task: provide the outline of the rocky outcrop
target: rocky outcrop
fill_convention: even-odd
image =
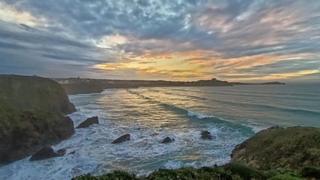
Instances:
[[[78,125],[77,128],[86,128],[94,124],[99,124],[99,121],[97,116],[92,117],[87,119],[83,122]]]
[[[161,143],[166,144],[174,142],[176,140],[173,138],[168,137],[164,138],[161,142]]]
[[[282,128],[278,127],[274,127],[261,131],[254,136],[236,147],[232,153],[232,162],[239,162],[258,169],[265,170],[281,168],[283,169],[300,170],[305,167],[320,167],[320,128],[298,127]]]
[[[209,131],[202,131],[201,134],[201,139],[206,140],[212,140],[213,138],[213,137]]]
[[[129,141],[131,138],[130,134],[127,134],[123,135],[113,141],[112,144],[117,144],[122,143],[126,141]]]
[[[33,155],[32,156],[30,159],[30,161],[34,161],[46,159],[56,157],[63,156],[65,154],[66,150],[64,149],[59,150],[56,152],[54,151],[52,147],[48,146],[47,146],[43,148],[37,152]]]
[[[33,76],[0,75],[0,164],[4,164],[16,160],[23,158],[32,154],[41,148],[47,145],[56,143],[71,136],[74,132],[73,121],[65,115],[76,110],[70,102],[64,90],[59,84],[52,80]]]

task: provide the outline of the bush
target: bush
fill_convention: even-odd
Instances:
[[[301,174],[303,177],[310,178],[320,179],[320,168],[318,167],[304,167],[301,172]]]
[[[75,180],[138,180],[135,175],[127,173],[128,172],[120,171],[114,171],[114,172],[106,174],[107,175],[97,176],[92,176],[89,174],[81,176],[72,179]]]

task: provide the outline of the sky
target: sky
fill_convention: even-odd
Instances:
[[[109,79],[139,79],[192,80],[217,78],[225,80],[246,82],[255,81],[320,81],[320,0],[314,0],[165,0],[97,0],[93,1],[85,0],[0,0],[0,73],[11,74],[36,75],[59,78],[64,77],[77,77]]]

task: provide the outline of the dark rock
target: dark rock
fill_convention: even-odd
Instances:
[[[212,140],[213,138],[213,137],[209,131],[202,131],[201,134],[201,138],[205,140]]]
[[[75,154],[76,151],[73,151],[68,154]]]
[[[156,136],[160,134],[158,133],[155,133],[151,134],[151,136]]]
[[[63,156],[64,156],[66,152],[66,149],[59,149],[56,153],[58,154],[56,155]]]
[[[56,127],[59,132],[58,136],[60,140],[61,139],[66,139],[73,135],[74,133],[74,126],[73,122],[70,117],[66,116],[65,118],[64,116],[64,121],[62,122],[60,126]]]
[[[34,161],[47,159],[55,157],[63,156],[65,154],[66,150],[64,149],[58,150],[60,151],[55,152],[52,147],[48,146],[47,146],[43,148],[34,154],[30,159],[30,161]]]
[[[130,139],[130,134],[127,134],[123,135],[120,137],[116,139],[111,143],[113,144],[117,144],[125,142],[125,141],[129,141]]]
[[[99,124],[98,117],[96,116],[89,118],[83,122],[79,124],[77,128],[86,128],[94,124]]]
[[[170,143],[175,141],[175,139],[173,138],[167,137],[165,138],[160,142],[164,144]]]

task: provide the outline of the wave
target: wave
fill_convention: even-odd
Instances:
[[[274,105],[264,104],[253,103],[243,102],[238,102],[222,100],[217,99],[213,98],[208,98],[208,100],[211,100],[217,102],[226,104],[246,106],[262,108],[274,110],[279,111],[283,111],[293,113],[300,113],[306,115],[304,114],[313,115],[320,115],[320,112],[318,111],[311,110],[298,108],[287,107],[283,107]],[[178,96],[181,94],[177,94]]]
[[[273,95],[278,95],[283,96],[281,95],[292,96],[302,96],[313,97],[319,95],[316,93],[305,93],[291,92],[289,93],[285,91],[283,92],[263,92],[263,95],[270,95],[275,96]],[[205,91],[203,90],[209,88],[207,87],[203,88],[199,87],[196,88],[200,90],[192,89],[186,89],[172,88],[171,90],[177,91],[188,92],[201,92],[212,93],[216,93],[216,91],[212,92],[211,90],[209,91]],[[261,92],[255,91],[250,91],[235,89],[230,89],[229,86],[227,86],[228,88],[227,92],[236,93],[248,93],[252,94],[261,95]],[[218,87],[219,89],[219,86],[215,86]],[[225,86],[220,86],[223,87]],[[213,85],[212,87],[214,87]]]
[[[230,121],[223,118],[210,115],[207,115],[192,111],[175,105],[161,102],[159,101],[143,95],[137,92],[132,91],[128,90],[129,93],[136,95],[153,103],[156,103],[170,111],[171,111],[177,114],[183,115],[187,118],[191,120],[199,120],[203,122],[207,122],[214,123],[218,126],[227,127],[238,129],[239,129],[244,133],[248,135],[250,135],[254,134],[254,131],[252,127]]]
[[[203,100],[207,100],[207,98],[196,96],[192,95],[175,93],[169,92],[165,92],[158,90],[157,90],[152,89],[148,91],[162,93],[167,95],[171,95],[178,96],[188,97],[192,99]]]
[[[254,133],[254,130],[250,127],[243,124],[236,123],[226,119],[220,117],[209,115],[207,115],[192,111],[186,109],[170,104],[163,103],[159,102],[160,105],[168,109],[169,110],[173,111],[178,114],[184,115],[188,118],[192,120],[199,120],[203,122],[214,123],[215,123],[215,125],[223,127],[228,127],[238,129],[245,133],[250,135]]]
[[[320,116],[320,112],[318,111],[310,110],[306,109],[302,109],[289,107],[285,107],[272,105],[264,104],[251,103],[243,102],[237,102],[227,101],[210,98],[210,100],[217,102],[239,106],[239,105],[243,107],[244,106],[258,108],[270,109],[271,110],[287,112],[292,113],[299,113],[305,115],[315,115]]]
[[[278,111],[282,111],[292,113],[299,113],[305,115],[307,115],[320,116],[320,112],[318,111],[311,110],[298,108],[286,107],[279,106],[266,104],[262,104],[245,102],[237,102],[231,101],[221,100],[214,98],[213,98],[202,99],[204,100],[210,100],[221,103],[235,105],[237,106],[241,105],[242,107],[244,106],[258,108],[263,108]],[[189,97],[193,98],[196,96],[185,95],[172,93],[172,95],[175,95]]]
[[[260,97],[275,98],[280,97],[278,98],[283,98],[299,100],[306,101],[318,101],[319,99],[314,97],[318,96],[316,95],[318,94],[314,94],[292,93],[289,94],[285,93],[273,93],[263,92],[263,94],[262,94],[258,92],[253,92],[229,90],[224,92],[220,92],[216,91],[212,92],[213,91],[207,91],[203,89],[199,90],[181,89],[171,89],[171,90],[179,92],[188,92],[201,93],[217,94],[230,96],[231,95],[235,96],[254,97]]]

